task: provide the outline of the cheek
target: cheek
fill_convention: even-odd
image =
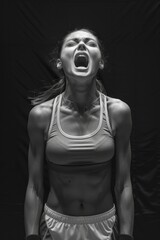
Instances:
[[[62,63],[66,65],[66,64],[69,65],[70,63],[71,58],[72,60],[72,55],[68,52],[64,52],[66,53],[61,54],[61,59]]]
[[[101,53],[97,51],[93,51],[91,54],[91,58],[95,61],[95,64],[98,60],[98,63],[101,58]]]
[[[99,63],[101,59],[101,57],[96,55],[95,54],[92,58],[92,65],[97,68],[98,66],[99,68]]]

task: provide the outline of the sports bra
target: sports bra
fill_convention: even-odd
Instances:
[[[99,92],[100,106],[99,114],[100,114],[99,118],[99,122],[97,128],[92,132],[88,134],[77,136],[66,133],[63,129],[61,125],[60,118],[60,110],[62,99],[64,92],[53,99],[52,113],[48,131],[48,135],[46,141],[46,159],[49,166],[55,169],[61,166],[70,167],[76,166],[81,167],[85,166],[104,165],[108,164],[112,158],[114,154],[114,137],[109,120],[108,110],[107,105],[107,97],[103,93]]]

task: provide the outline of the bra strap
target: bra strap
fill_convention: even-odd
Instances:
[[[105,110],[106,120],[109,131],[111,134],[112,136],[113,134],[113,133],[110,122],[109,117],[108,108],[107,104],[108,106],[107,101],[108,103],[107,96],[103,94],[104,98],[104,102]]]
[[[57,95],[55,99],[53,99],[52,106],[52,110],[50,123],[48,131],[48,140],[50,136],[50,135],[54,120],[56,106],[57,100]]]

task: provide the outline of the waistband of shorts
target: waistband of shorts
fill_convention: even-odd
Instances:
[[[44,213],[54,219],[60,222],[74,224],[90,224],[94,223],[103,222],[105,220],[107,220],[112,217],[115,216],[116,212],[115,206],[113,203],[113,207],[109,210],[100,214],[95,215],[83,216],[72,216],[63,214],[55,211],[47,206],[47,204],[45,204],[44,207]]]

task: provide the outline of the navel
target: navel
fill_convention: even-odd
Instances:
[[[80,208],[83,209],[84,207],[84,202],[82,201],[80,201]]]

